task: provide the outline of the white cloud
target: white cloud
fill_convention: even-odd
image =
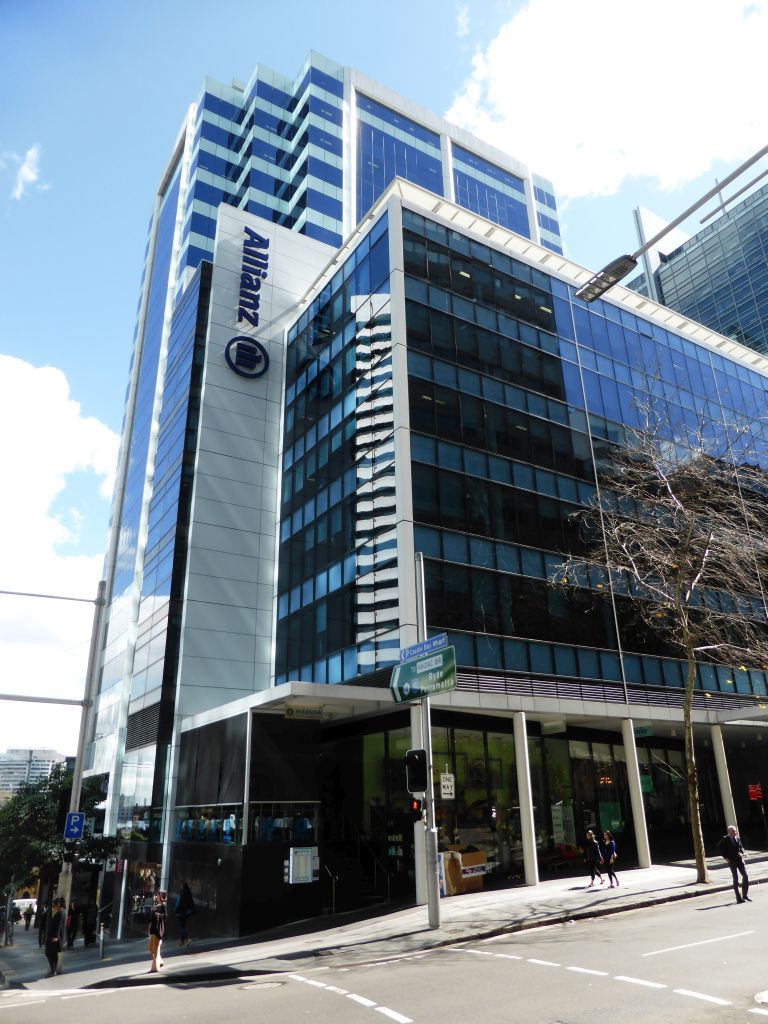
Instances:
[[[17,170],[15,184],[11,194],[13,199],[20,200],[29,186],[34,184],[38,181],[40,172],[39,166],[41,153],[40,145],[32,145],[27,151]]]
[[[457,36],[462,37],[468,35],[469,31],[469,11],[467,5],[460,5],[457,10],[456,30]]]
[[[649,176],[666,190],[705,173],[714,160],[733,161],[745,158],[765,144],[765,107],[764,44],[768,34],[768,3],[764,0],[644,0],[592,0],[587,4],[566,0],[530,0],[474,58],[472,71],[447,114],[449,119],[513,155],[552,180],[561,196],[611,195],[630,177]]]
[[[51,367],[37,368],[19,359],[0,354],[0,477],[4,486],[4,499],[0,504],[0,589],[93,598],[102,572],[103,556],[77,553],[79,518],[67,509],[68,528],[51,510],[66,485],[68,475],[90,471],[101,478],[101,496],[110,495],[119,438],[98,419],[83,416],[79,404],[70,397],[68,381],[61,371]],[[2,692],[76,699],[82,698],[93,612],[93,605],[0,595],[0,672]],[[10,746],[59,747],[64,753],[74,753],[80,712],[49,705],[3,701],[0,706],[0,751]],[[106,531],[109,506],[106,500],[91,513],[102,520]]]

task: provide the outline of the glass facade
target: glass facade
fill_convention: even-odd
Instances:
[[[393,437],[389,241],[386,218],[380,218],[288,334],[277,616],[276,682],[297,678],[338,684],[397,656],[399,640],[396,601],[397,560],[394,515],[394,441]]]
[[[764,186],[748,198],[730,209],[689,241],[664,258],[655,275],[661,301],[672,308],[762,353],[768,352],[768,186]]]
[[[295,80],[259,66],[247,88],[227,87],[208,79],[198,107],[190,181],[186,202],[181,266],[196,267],[202,258],[212,259],[218,205],[226,203],[335,246],[341,244],[343,159],[342,130],[343,69],[314,53]]]
[[[144,329],[140,340],[137,321],[132,362],[139,360],[135,394],[130,411],[131,434],[123,433],[122,444],[127,460],[124,498],[111,527],[117,534],[116,564],[107,600],[109,607],[90,766],[108,770],[116,751],[116,733],[125,675],[131,668],[126,662],[130,655],[129,642],[134,628],[132,598],[137,571],[137,556],[153,415],[155,411],[160,355],[180,184],[181,169],[177,166],[159,210],[152,262],[144,270],[148,285]],[[127,398],[124,425],[129,419],[130,392]]]
[[[640,425],[642,404],[649,401],[671,432],[697,429],[703,413],[714,432],[750,417],[759,432],[768,383],[762,375],[609,303],[580,304],[562,282],[417,214],[404,211],[404,252],[415,546],[427,556],[427,617],[434,632],[448,631],[460,664],[484,669],[654,687],[682,687],[682,666],[658,639],[637,631],[629,597],[596,571],[570,596],[554,589],[547,582],[565,552],[578,554],[581,544],[572,515],[595,491],[595,467],[611,443],[621,440],[624,425]],[[700,665],[698,685],[703,690],[765,695],[766,673]]]
[[[399,113],[361,94],[356,97],[358,120],[357,158],[357,220],[361,219],[383,192],[388,184],[398,175],[439,195],[443,195],[441,148],[440,136]]]
[[[452,150],[455,198],[456,203],[491,221],[527,237],[531,236],[525,192],[525,181],[454,143]]]
[[[130,685],[127,732],[116,829],[125,838],[159,841],[168,747],[171,737],[171,714],[178,661],[186,560],[186,533],[189,521],[210,285],[210,264],[202,264],[176,310],[170,327],[162,407],[160,412],[153,491],[149,506],[147,536]]]

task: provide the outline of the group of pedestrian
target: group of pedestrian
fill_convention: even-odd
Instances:
[[[58,898],[53,901],[53,911],[47,930],[45,950],[50,969],[46,977],[62,974],[63,947],[71,949],[77,932],[79,913],[74,900],[67,913],[65,899]],[[618,856],[615,838],[608,829],[602,833],[602,846],[590,828],[586,832],[584,859],[590,874],[589,888],[594,887],[596,878],[604,885],[603,868],[609,879],[609,887],[620,886],[614,866]],[[746,854],[735,826],[728,826],[727,832],[718,843],[718,851],[731,867],[736,903],[752,902],[748,895],[749,879],[745,864]],[[164,965],[161,953],[167,922],[167,890],[158,889],[155,894],[149,924],[148,950],[151,958],[150,973],[157,973]],[[188,883],[184,881],[174,906],[179,934],[179,947],[185,947],[191,943],[188,928],[189,917],[195,913],[195,904]],[[25,911],[26,929],[31,918]]]
[[[607,872],[611,888],[619,885],[614,866],[618,855],[615,839],[610,831],[604,831],[602,848],[593,831],[589,829],[586,833],[586,839],[584,847],[584,859],[590,874],[590,880],[586,888],[594,887],[596,876],[602,886],[605,880],[601,871],[601,866]],[[753,902],[748,894],[750,884],[746,864],[746,854],[736,827],[729,825],[726,834],[719,840],[717,848],[718,852],[727,862],[731,870],[736,903]]]
[[[590,881],[587,888],[594,886],[596,876],[600,881],[600,885],[604,884],[605,880],[600,868],[604,867],[609,879],[610,887],[619,886],[618,878],[615,872],[614,865],[618,857],[615,839],[610,831],[603,831],[603,846],[601,847],[592,829],[586,831],[585,854],[585,861],[590,872]]]
[[[59,897],[53,900],[51,915],[46,927],[44,948],[49,967],[47,978],[62,974],[63,968],[63,953],[65,949],[72,949],[82,915],[75,901],[71,903],[68,911],[65,899]],[[148,947],[151,959],[150,973],[157,973],[164,965],[161,951],[166,932],[167,916],[167,892],[159,888],[155,893],[150,916]],[[183,882],[174,910],[179,932],[179,947],[190,946],[189,918],[197,911],[188,882]]]

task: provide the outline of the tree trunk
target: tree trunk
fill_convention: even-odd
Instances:
[[[696,666],[693,652],[689,651],[687,663],[687,677],[683,708],[688,800],[693,846],[697,872],[697,883],[709,883],[709,878],[701,824],[698,779],[695,757],[693,732],[691,714]]]

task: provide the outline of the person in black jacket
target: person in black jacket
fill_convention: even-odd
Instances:
[[[727,827],[727,834],[722,837],[718,844],[718,852],[727,861],[732,873],[733,885],[737,903],[749,902],[753,900],[748,896],[749,884],[749,879],[745,864],[746,855],[736,827],[732,825]],[[739,875],[741,875],[741,894],[739,890]]]
[[[165,933],[167,917],[166,890],[156,890],[150,920],[148,948],[152,958],[150,973],[155,973],[164,966],[161,954],[161,946]]]
[[[196,909],[193,897],[189,886],[187,882],[183,882],[180,893],[176,901],[174,912],[179,929],[180,936],[179,941],[179,946],[188,946],[191,942],[188,932],[188,918],[195,913]]]
[[[591,874],[590,884],[586,887],[588,888],[594,885],[596,874],[600,879],[600,885],[604,884],[604,879],[600,870],[600,866],[603,862],[603,856],[597,841],[591,829],[586,832],[586,838],[584,854],[585,861]]]
[[[66,903],[64,899],[58,898],[53,901],[53,911],[48,926],[45,944],[45,954],[48,960],[50,969],[46,977],[51,977],[62,973],[62,966],[63,952],[66,940]]]

